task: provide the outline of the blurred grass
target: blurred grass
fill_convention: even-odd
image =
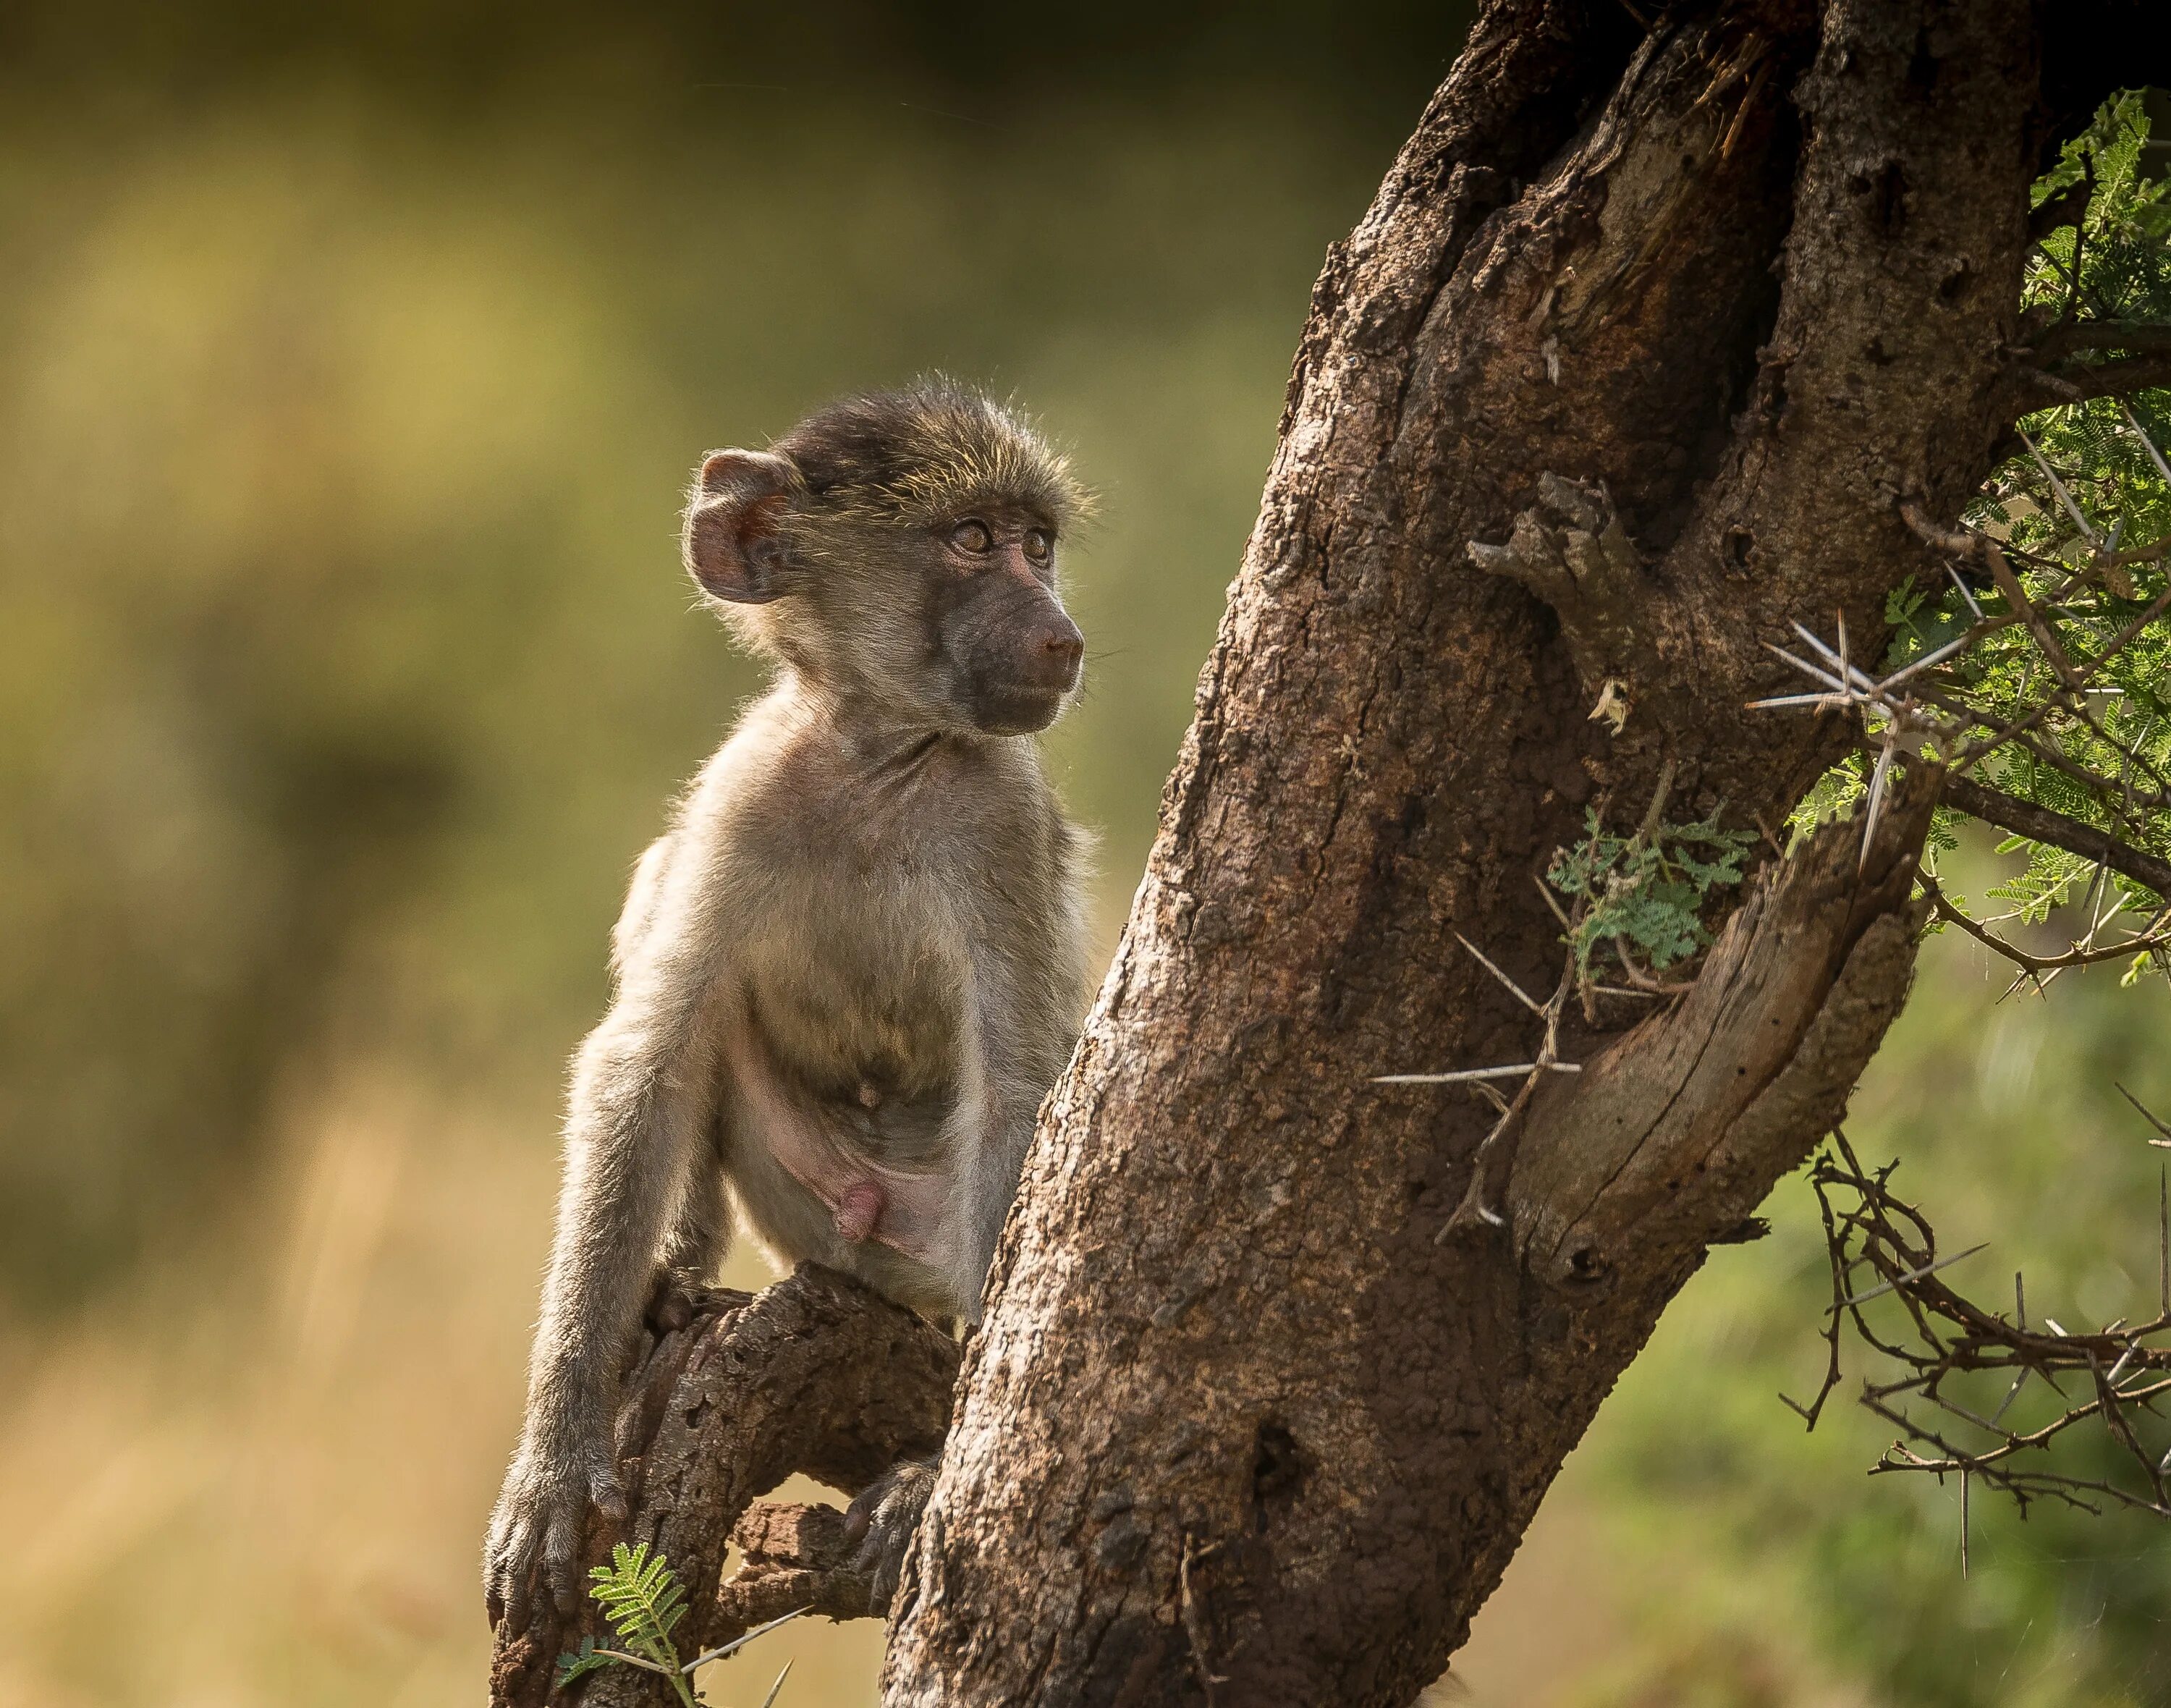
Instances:
[[[603,999],[603,943],[630,862],[754,679],[690,601],[676,565],[674,518],[685,472],[710,445],[761,441],[827,394],[939,366],[1017,390],[1067,440],[1107,502],[1070,562],[1091,688],[1052,745],[1069,798],[1104,835],[1096,916],[1112,942],[1257,497],[1311,277],[1363,207],[1417,100],[1219,69],[1064,84],[1060,42],[1003,62],[1051,99],[671,62],[643,37],[581,51],[544,29],[548,51],[418,97],[324,56],[245,77],[201,56],[153,87],[16,76],[0,93],[0,1554],[14,1596],[0,1705],[423,1703],[474,1699],[484,1654],[475,1550],[512,1432],[548,1221],[561,1062]],[[2138,1520],[2014,1526],[1978,1501],[1975,1577],[1959,1582],[1950,1493],[1858,1477],[1883,1440],[1841,1401],[1807,1442],[1771,1393],[1813,1381],[1823,1286],[1807,1188],[1784,1184],[1771,1241],[1715,1254],[1606,1408],[1456,1670],[1466,1700],[1506,1705],[2161,1702],[2166,1540]],[[1899,1152],[1949,1239],[2103,1317],[2147,1282],[2152,1165],[2107,1079],[2171,1104],[2163,995],[2072,980],[1997,1010],[1965,945],[1943,939],[1857,1107],[1863,1154]],[[878,1632],[823,1625],[767,1637],[711,1695],[751,1701],[796,1652],[790,1703],[870,1701]]]

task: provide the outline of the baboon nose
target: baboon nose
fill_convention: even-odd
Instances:
[[[1083,636],[1074,623],[1064,617],[1043,627],[1040,636],[1040,655],[1050,674],[1067,682],[1075,674],[1083,656]]]

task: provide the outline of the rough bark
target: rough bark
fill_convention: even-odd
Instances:
[[[958,1351],[950,1337],[847,1277],[807,1265],[758,1297],[721,1289],[705,1296],[678,1326],[652,1329],[629,1371],[617,1434],[630,1517],[621,1530],[594,1521],[583,1553],[585,1566],[608,1560],[613,1543],[646,1541],[667,1557],[689,1593],[690,1611],[673,1637],[689,1659],[769,1619],[802,1607],[837,1619],[867,1614],[866,1582],[844,1569],[840,1513],[820,1508],[752,1505],[795,1472],[850,1491],[865,1486],[899,1459],[933,1453],[947,1422]],[[563,1621],[542,1595],[526,1628],[499,1627],[490,1679],[492,1708],[538,1708],[551,1697],[557,1657],[591,1635],[603,1647],[615,1641],[592,1603]],[[630,1708],[678,1700],[663,1678],[617,1667],[590,1676],[578,1689],[587,1708]],[[738,1572],[722,1580],[727,1549],[736,1543],[744,1557]]]
[[[1584,1072],[1548,1082],[1507,1138],[1499,1219],[1457,1217],[1492,1112],[1461,1088],[1375,1088],[1374,1074],[1530,1061],[1537,1022],[1455,942],[1459,932],[1541,996],[1558,976],[1559,932],[1534,881],[1591,811],[1626,834],[1668,780],[1664,813],[1774,826],[1843,739],[1831,723],[1739,710],[1785,677],[1762,647],[1796,618],[1876,648],[1885,591],[1928,564],[1898,504],[1949,517],[1982,477],[2005,426],[2029,185],[2075,78],[2046,97],[2039,12],[2028,0],[1791,0],[1669,13],[1646,32],[1613,0],[1498,0],[1314,296],[1268,487],[1118,957],[1042,1128],[893,1630],[883,1690],[891,1708],[981,1704],[1406,1704],[1458,1645],[1566,1453],[1683,1281],[1831,1123],[1904,993],[1918,921],[1907,891],[1933,780],[1914,780],[1868,849],[1845,826],[1752,882],[1686,996],[1624,1034],[1612,1004],[1567,1040]]]

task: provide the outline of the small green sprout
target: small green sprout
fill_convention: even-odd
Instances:
[[[591,1568],[592,1595],[603,1608],[623,1648],[599,1648],[592,1637],[583,1637],[578,1650],[560,1655],[555,1687],[560,1690],[588,1674],[614,1665],[626,1665],[668,1678],[683,1708],[703,1708],[702,1699],[690,1681],[698,1668],[732,1654],[758,1636],[799,1616],[807,1609],[799,1609],[749,1630],[731,1641],[682,1662],[672,1634],[688,1610],[687,1595],[664,1555],[651,1552],[646,1543],[614,1545],[611,1564]],[[762,1708],[772,1708],[791,1667],[788,1662],[765,1697]]]

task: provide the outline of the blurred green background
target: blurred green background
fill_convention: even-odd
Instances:
[[[683,479],[705,448],[763,441],[828,394],[940,368],[1017,392],[1072,449],[1105,502],[1069,570],[1091,650],[1088,696],[1051,740],[1068,798],[1103,834],[1098,920],[1112,944],[1265,471],[1289,358],[1324,246],[1350,227],[1456,46],[1467,8],[1400,3],[1042,9],[935,3],[818,8],[33,5],[0,15],[0,1551],[14,1597],[0,1704],[430,1704],[478,1699],[485,1646],[474,1555],[512,1429],[553,1184],[561,1062],[603,1000],[603,943],[631,860],[757,679],[693,603],[675,561]],[[2014,1523],[1978,1501],[1973,1576],[1959,1579],[1952,1493],[1860,1478],[1883,1437],[1843,1405],[1807,1441],[1772,1393],[1814,1383],[1825,1281],[1807,1188],[1777,1194],[1775,1238],[1714,1255],[1574,1461],[1441,1698],[1502,1704],[2139,1704],[2171,1701],[2171,1540],[2141,1519]],[[1866,1154],[1900,1153],[1948,1233],[2084,1316],[2129,1313],[2152,1288],[2154,1157],[2108,1079],[2171,1104],[2164,992],[2072,979],[2009,1002],[1962,944],[1940,941],[1853,1130]],[[781,1632],[708,1688],[720,1703],[756,1700],[785,1653],[801,1657],[785,1703],[869,1703],[878,1633],[824,1626]]]

